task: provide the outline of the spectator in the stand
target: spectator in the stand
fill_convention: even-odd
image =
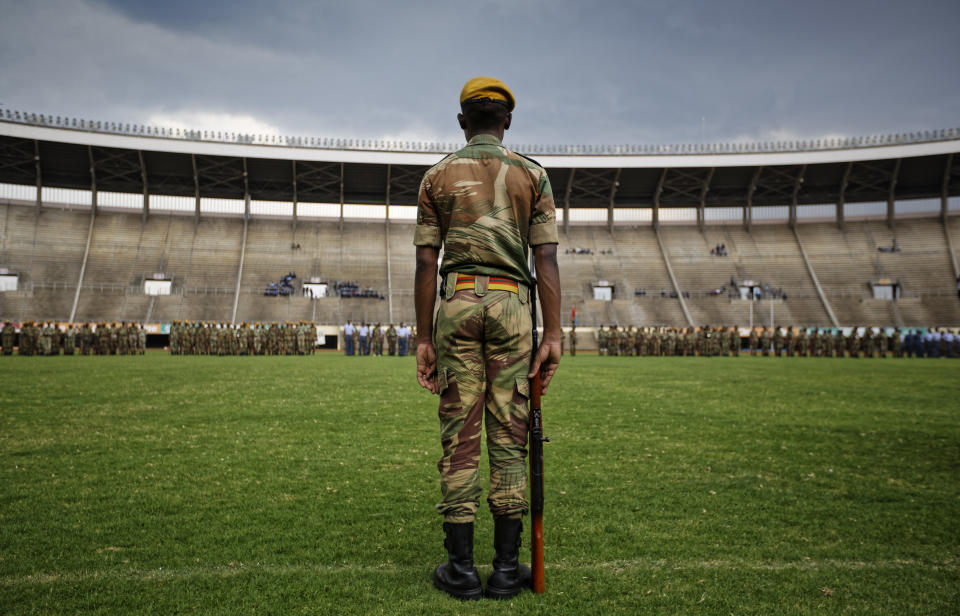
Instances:
[[[355,351],[353,341],[353,337],[356,328],[349,319],[344,327],[345,355],[350,356],[354,355]]]
[[[399,347],[399,355],[404,356],[408,355],[409,347],[409,341],[411,333],[411,329],[403,323],[401,322],[400,326],[397,332]]]

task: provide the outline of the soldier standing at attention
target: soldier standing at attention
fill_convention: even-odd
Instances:
[[[4,323],[2,331],[0,334],[0,346],[2,346],[2,351],[3,355],[12,355],[15,342],[15,327],[9,320]]]
[[[382,356],[382,342],[381,327],[380,323],[378,323],[372,327],[371,336],[372,343],[373,349],[373,354],[376,356]]]
[[[386,332],[386,336],[388,344],[388,352],[390,356],[396,355],[397,349],[397,343],[398,337],[396,329],[391,322]]]
[[[560,285],[556,254],[558,241],[552,190],[543,167],[501,146],[504,131],[510,127],[514,97],[500,80],[479,77],[468,82],[461,93],[459,121],[469,143],[428,170],[422,180],[418,202],[415,298],[418,337],[416,341],[417,377],[421,386],[440,396],[442,458],[439,463],[442,498],[436,509],[443,517],[449,561],[438,566],[433,575],[434,585],[457,598],[478,599],[483,589],[473,561],[473,525],[481,493],[478,472],[481,421],[485,423],[491,476],[488,502],[495,521],[493,573],[487,581],[486,596],[508,600],[529,584],[529,569],[518,564],[523,516],[527,511],[525,458],[526,454],[529,378],[539,370],[545,392],[560,360]],[[536,356],[532,357],[530,305],[531,274],[527,264],[528,245],[533,247],[544,324],[543,340]],[[444,253],[440,271],[443,281],[435,332],[433,326],[438,254],[442,245]]]
[[[765,326],[764,326],[761,333],[761,341],[762,345],[761,348],[762,356],[769,356],[771,344],[771,333],[769,329]]]
[[[577,339],[576,328],[575,324],[571,329],[569,336],[570,356],[576,356]]]
[[[846,346],[846,342],[844,334],[842,329],[838,328],[834,335],[834,344],[836,352],[836,357],[843,358],[845,355]]]
[[[75,349],[75,344],[77,332],[76,326],[71,324],[68,327],[64,333],[63,345],[64,355],[68,355],[70,356],[74,355]]]

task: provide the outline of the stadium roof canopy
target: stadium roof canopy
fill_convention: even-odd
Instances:
[[[201,197],[289,202],[415,205],[422,172],[458,145],[317,139],[188,131],[72,120],[6,111],[0,118],[0,183],[196,198],[198,215]],[[837,204],[837,218],[843,220],[843,203],[886,202],[892,219],[894,200],[940,198],[945,216],[949,197],[960,195],[960,128],[922,133],[794,142],[673,145],[663,146],[512,146],[517,151],[533,155],[549,172],[558,208],[605,208],[611,225],[616,208],[653,208],[652,224],[658,225],[660,208],[697,207],[697,221],[702,223],[706,207],[743,207],[744,222],[749,225],[752,206],[789,206],[789,221],[795,221],[798,204]]]

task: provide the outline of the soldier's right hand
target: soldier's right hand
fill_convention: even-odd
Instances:
[[[429,390],[433,394],[437,394],[439,389],[436,366],[436,351],[432,342],[419,342],[416,350],[417,372],[417,378],[420,385],[424,388]]]

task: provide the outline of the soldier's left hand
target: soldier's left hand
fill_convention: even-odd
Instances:
[[[557,368],[562,356],[560,337],[559,334],[551,335],[545,333],[543,340],[540,345],[537,354],[532,363],[528,378],[533,378],[539,369],[541,378],[541,394],[545,394],[551,379]]]

